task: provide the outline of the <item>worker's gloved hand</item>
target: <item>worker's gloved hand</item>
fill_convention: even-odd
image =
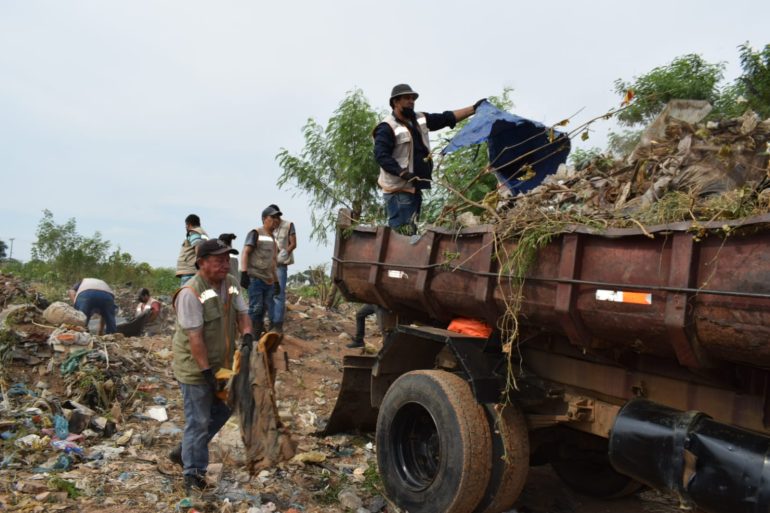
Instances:
[[[400,177],[408,182],[416,178],[415,174],[408,171],[404,171],[399,175]]]
[[[216,394],[217,390],[217,384],[215,376],[211,368],[207,368],[202,371],[202,373],[207,385],[209,386],[212,394]]]
[[[241,347],[242,349],[246,347],[250,349],[253,347],[253,336],[251,333],[247,333],[242,336],[241,341]]]
[[[273,292],[274,296],[276,296],[280,295],[281,291],[281,287],[279,282],[277,280],[273,285]]]
[[[247,290],[250,284],[250,279],[246,271],[241,271],[240,280],[240,285]]]
[[[287,250],[285,249],[281,249],[278,254],[278,257],[279,261],[284,261],[288,260],[289,254]]]
[[[473,107],[474,111],[474,113],[483,102],[487,101],[487,98],[483,98],[474,103]]]

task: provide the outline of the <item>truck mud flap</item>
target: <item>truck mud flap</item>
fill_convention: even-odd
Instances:
[[[609,443],[609,460],[617,471],[656,488],[670,490],[677,494],[684,504],[694,504],[707,513],[752,513],[767,512],[770,508],[770,438],[738,428],[716,422],[702,412],[684,412],[642,399],[635,399],[626,404],[619,413],[612,428]]]
[[[342,432],[358,431],[365,432],[374,432],[376,425],[378,410],[372,407],[371,400],[371,378],[372,368],[377,361],[377,356],[368,356],[348,355],[343,358],[343,377],[338,397],[334,409],[326,426],[319,434],[325,436]]]

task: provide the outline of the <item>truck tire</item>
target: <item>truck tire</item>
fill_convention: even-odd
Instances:
[[[484,496],[474,513],[499,513],[511,510],[515,502],[518,498],[525,484],[529,470],[530,449],[528,428],[525,417],[520,409],[516,404],[511,403],[504,405],[485,405],[486,412],[492,438],[492,469],[489,483]]]
[[[389,388],[380,406],[376,433],[378,466],[386,493],[399,507],[412,513],[471,513],[482,498],[490,478],[492,449],[489,425],[483,407],[477,403],[466,380],[444,371],[422,370],[407,373],[399,377]]]

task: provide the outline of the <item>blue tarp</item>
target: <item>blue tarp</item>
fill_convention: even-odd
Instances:
[[[527,191],[539,185],[546,176],[555,172],[560,164],[565,163],[570,150],[570,139],[563,133],[554,131],[554,140],[550,142],[549,135],[550,129],[541,123],[523,118],[498,109],[488,102],[483,102],[478,108],[475,114],[442,151],[445,155],[461,148],[486,142],[488,143],[489,160],[499,180],[505,183],[514,194]],[[519,180],[520,170],[523,165],[530,165],[536,175],[525,181]]]

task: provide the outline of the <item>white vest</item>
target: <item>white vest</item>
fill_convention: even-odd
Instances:
[[[395,143],[392,155],[402,169],[413,173],[413,149],[414,147],[410,129],[391,114],[386,117],[382,122],[387,123],[394,132]],[[385,193],[400,192],[414,192],[415,188],[403,179],[380,168],[378,180],[378,184]],[[427,126],[427,121],[424,113],[416,113],[416,117],[422,140],[429,152],[430,151],[429,130]]]
[[[275,233],[275,239],[279,250],[287,250],[289,245],[289,237],[291,222],[282,219]],[[277,261],[278,265],[290,265],[294,263],[293,252],[288,255],[288,258],[280,258],[280,252]]]

